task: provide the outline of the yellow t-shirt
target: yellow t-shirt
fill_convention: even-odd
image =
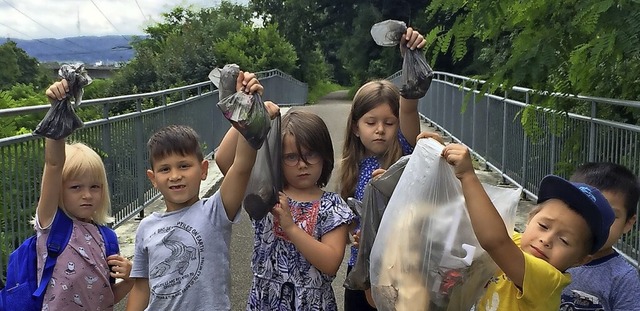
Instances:
[[[560,296],[563,289],[571,282],[570,274],[561,272],[547,262],[527,253],[524,253],[525,263],[525,271],[522,290],[518,289],[504,273],[500,270],[491,278],[486,287],[486,292],[479,301],[476,308],[477,311],[541,311],[558,310],[560,305]],[[521,241],[521,233],[515,233],[512,237],[513,241],[519,246]]]

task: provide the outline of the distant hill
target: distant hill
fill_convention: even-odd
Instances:
[[[17,46],[27,52],[27,54],[37,59],[41,62],[81,62],[91,66],[97,63],[104,65],[112,65],[118,63],[129,61],[134,55],[134,51],[129,44],[134,36],[113,36],[86,36],[57,39],[50,38],[46,39],[24,40],[11,38],[10,40],[16,42]]]

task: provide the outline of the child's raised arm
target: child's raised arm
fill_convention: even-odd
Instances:
[[[242,135],[238,135],[235,157],[233,162],[224,178],[220,187],[220,193],[223,204],[229,219],[233,221],[241,207],[246,189],[256,157],[257,150],[253,149]]]
[[[418,112],[418,99],[407,99],[401,96],[400,99],[400,109],[399,114],[400,130],[409,143],[414,147],[416,143],[416,138],[420,132],[420,122]],[[426,43],[422,35],[418,32],[409,27],[400,42],[401,54],[404,54],[405,49],[421,49]]]
[[[295,223],[291,215],[287,196],[281,192],[280,195],[280,203],[273,208],[273,213],[275,217],[279,219],[281,227],[289,239],[306,260],[320,271],[331,276],[335,276],[343,259],[346,245],[346,237],[349,227],[345,224],[339,226],[325,234],[318,240],[308,234]]]
[[[220,195],[227,215],[230,220],[234,219],[241,207],[245,192],[256,157],[256,150],[249,145],[245,138],[232,128],[227,134],[223,140],[221,147],[216,154],[216,161],[225,176],[220,187]],[[236,91],[242,91],[249,94],[256,93],[262,93],[263,88],[253,73],[244,72],[240,71],[236,83]]]
[[[50,225],[53,220],[59,204],[62,187],[62,172],[65,161],[65,139],[55,140],[45,138],[45,160],[41,185],[41,191],[36,212],[39,223],[39,225],[46,228]],[[67,81],[63,80],[53,83],[45,92],[51,103],[57,100],[61,100],[65,98],[69,88]]]
[[[449,144],[444,148],[442,155],[448,163],[454,166],[456,177],[461,181],[463,193],[473,229],[480,244],[488,253],[498,266],[513,282],[518,287],[522,287],[525,269],[524,254],[511,238],[503,220],[488,196],[474,171],[469,149],[461,144]]]

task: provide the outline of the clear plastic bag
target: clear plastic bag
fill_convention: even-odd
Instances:
[[[401,42],[401,38],[404,33],[406,33],[407,27],[405,23],[401,21],[393,20],[387,20],[374,24],[371,28],[370,33],[377,45],[384,46],[396,46]]]
[[[473,231],[466,208],[461,186],[451,167],[440,155],[444,146],[432,139],[420,139],[400,178],[384,212],[371,252],[371,285],[373,298],[379,310],[429,310],[468,311],[482,294],[486,283],[498,268],[486,252],[480,246]],[[483,185],[489,196],[503,218],[508,229],[512,231],[514,227],[515,213],[522,190]]]
[[[57,140],[64,138],[70,135],[75,130],[84,126],[83,121],[79,118],[75,112],[74,107],[78,107],[81,103],[84,87],[92,82],[92,80],[82,64],[74,64],[76,65],[65,64],[60,67],[58,74],[60,78],[67,80],[69,89],[64,99],[54,102],[43,119],[36,127],[33,134]],[[72,105],[71,100],[72,97],[74,101]]]
[[[418,99],[424,97],[428,90],[432,81],[433,75],[433,71],[427,62],[423,53],[416,49],[414,50],[407,50],[405,53],[403,63],[402,85],[400,88],[400,92],[403,97],[409,99]],[[402,36],[408,28],[404,22],[395,20],[387,20],[373,25],[370,32],[375,42],[381,46],[393,46],[398,45],[401,41]]]
[[[282,169],[281,125],[281,118],[279,115],[271,121],[271,128],[263,145],[257,152],[256,160],[247,186],[246,195],[243,201],[244,208],[252,220],[259,220],[264,218],[278,201],[280,192],[283,186],[281,173]]]
[[[392,165],[381,175],[377,178],[373,179],[365,188],[362,203],[353,198],[348,198],[347,202],[357,213],[360,217],[360,234],[358,256],[355,265],[347,276],[343,287],[353,290],[365,290],[371,287],[369,270],[371,249],[375,240],[382,217],[391,196],[406,165],[409,160],[409,156],[402,157]]]
[[[218,68],[214,68],[209,74],[209,78],[212,82],[218,89],[219,101],[230,95],[235,93],[236,89],[236,81],[239,74],[240,69],[237,64],[226,64],[222,69]]]

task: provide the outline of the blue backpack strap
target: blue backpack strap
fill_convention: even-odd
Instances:
[[[43,270],[40,283],[37,289],[32,295],[36,297],[41,297],[45,292],[51,278],[58,257],[66,247],[70,238],[73,227],[73,221],[60,209],[58,209],[54,218],[47,241],[47,256]]]
[[[98,225],[99,230],[102,236],[105,248],[106,257],[116,254],[120,253],[118,240],[116,234],[114,230],[106,226],[102,225]],[[110,277],[110,281],[112,284],[115,283],[115,279],[112,277]]]
[[[118,254],[120,253],[119,246],[117,236],[114,230],[108,227],[103,225],[99,225],[98,227],[103,238],[103,241],[105,246],[105,250],[107,257],[111,255]]]

